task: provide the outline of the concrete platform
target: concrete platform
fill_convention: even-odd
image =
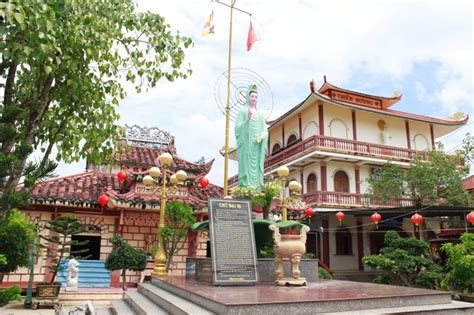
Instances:
[[[237,287],[219,287],[206,283],[180,277],[170,277],[163,281],[153,279],[152,284],[157,286],[217,314],[308,314],[338,312],[344,312],[398,308],[402,307],[431,306],[430,310],[442,309],[447,306],[451,305],[451,294],[447,292],[413,288],[365,283],[333,280],[321,281],[310,283],[305,287],[280,287],[273,285],[261,285]]]

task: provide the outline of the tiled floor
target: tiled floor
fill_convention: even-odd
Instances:
[[[447,292],[444,292],[422,289],[364,283],[333,280],[310,283],[305,287],[282,287],[274,285],[238,286],[227,287],[221,286],[215,286],[201,282],[197,282],[191,279],[175,278],[170,277],[165,281],[174,285],[204,297],[226,305],[241,305],[258,304],[281,303],[290,303],[324,301],[337,301],[346,300],[387,298],[392,297],[438,295],[451,295]]]

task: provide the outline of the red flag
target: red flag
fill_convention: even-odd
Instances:
[[[251,20],[250,22],[248,34],[247,43],[247,51],[251,51],[250,50],[255,42],[257,41],[257,38],[255,30],[253,27]]]

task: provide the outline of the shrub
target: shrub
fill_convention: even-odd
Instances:
[[[21,289],[19,286],[15,285],[13,286],[8,288],[0,289],[0,306],[6,305],[9,301],[14,301],[14,300],[22,302],[21,293]]]
[[[3,275],[14,271],[21,266],[29,266],[29,249],[35,239],[36,230],[35,226],[29,222],[24,214],[16,210],[12,210],[0,219],[0,254],[4,256],[6,260],[3,264],[0,264],[0,282],[2,282]]]
[[[460,243],[458,244],[447,243],[442,246],[442,250],[447,254],[447,265],[448,271],[443,281],[443,287],[458,291],[470,292],[474,292],[474,233],[464,233],[460,238]]]
[[[146,253],[141,249],[136,249],[131,246],[118,235],[114,235],[111,241],[113,245],[113,250],[109,255],[106,261],[105,268],[112,271],[117,270],[122,270],[122,284],[123,290],[127,290],[126,273],[127,270],[138,271],[142,271],[145,269],[147,260]]]
[[[318,271],[319,279],[333,279],[332,275],[327,271],[324,268],[320,267],[319,266]]]

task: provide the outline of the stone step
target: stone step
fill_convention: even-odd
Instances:
[[[112,309],[108,307],[98,307],[100,308],[96,308],[96,315],[113,315]]]
[[[189,301],[170,292],[149,283],[143,283],[138,286],[138,291],[142,294],[146,296],[160,306],[165,310],[174,315],[185,315],[189,314],[204,315],[215,314],[208,310]]]
[[[111,300],[118,299],[122,298],[123,293],[119,291],[117,292],[97,292],[78,291],[74,292],[61,292],[59,296],[60,303],[66,305],[80,305],[85,304],[86,300],[91,300],[94,305],[109,306]]]
[[[424,314],[428,315],[435,314],[443,315],[454,314],[474,314],[474,303],[461,302],[457,301],[452,301],[451,303],[447,304],[426,305],[414,306],[401,307],[372,309],[353,311],[336,312],[324,313],[319,313],[326,315],[355,315],[388,314],[404,314],[402,315],[417,314],[417,315]]]
[[[124,300],[122,299],[118,299],[116,300],[112,300],[111,303],[111,310],[112,314],[117,315],[136,315],[137,313],[132,309],[131,305]]]
[[[141,315],[161,315],[170,314],[162,308],[144,295],[138,292],[125,292],[123,297],[126,302],[132,307],[136,314]]]

